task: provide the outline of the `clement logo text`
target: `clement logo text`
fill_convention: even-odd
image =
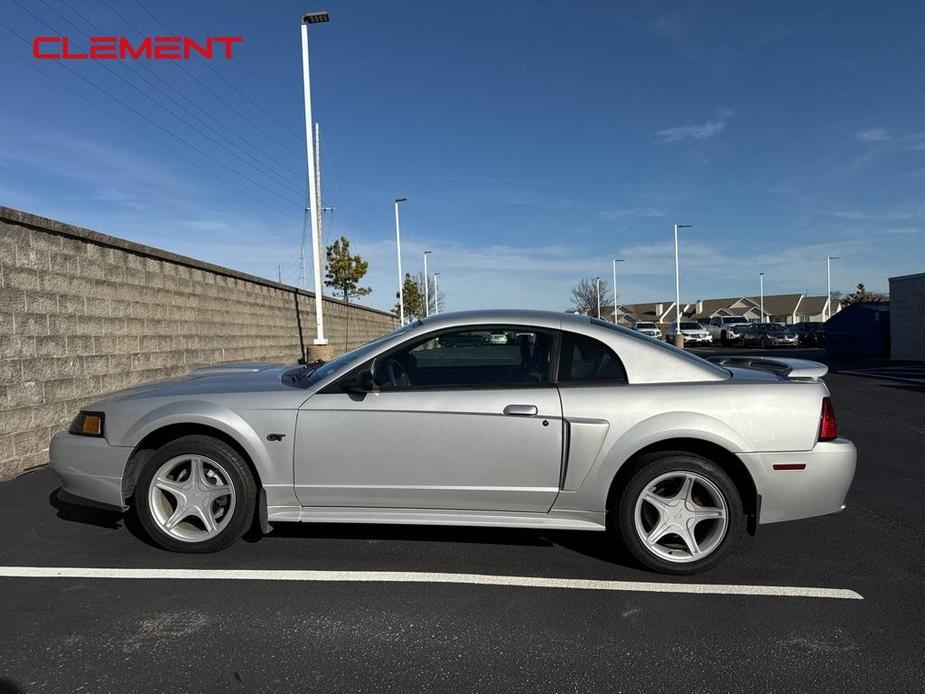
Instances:
[[[231,59],[234,44],[243,42],[243,36],[222,36],[206,37],[201,43],[189,37],[167,36],[146,37],[134,44],[127,37],[117,36],[93,36],[89,38],[88,51],[82,52],[71,47],[68,36],[40,36],[33,39],[33,54],[36,59],[93,60],[115,60],[136,59],[173,60],[188,59],[195,54],[211,61],[216,51],[226,59]]]

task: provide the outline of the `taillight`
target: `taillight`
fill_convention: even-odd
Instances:
[[[834,409],[832,405],[831,398],[825,397],[822,402],[821,420],[818,441],[830,441],[837,438],[837,424]]]

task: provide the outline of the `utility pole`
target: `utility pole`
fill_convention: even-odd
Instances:
[[[617,279],[616,264],[619,262],[625,262],[625,259],[619,259],[613,258],[613,282],[614,304],[614,323],[618,325],[618,306],[617,283]]]
[[[761,322],[764,323],[766,322],[764,308],[764,293],[763,286],[765,274],[764,272],[759,272],[760,288],[760,302]]]
[[[429,250],[425,250],[423,254],[424,266],[424,275],[425,285],[424,289],[425,293],[425,317],[429,317],[430,313],[429,290],[429,279],[427,259],[432,252]]]
[[[396,198],[394,202],[395,225],[396,231],[397,256],[398,274],[398,287],[400,318],[400,326],[405,324],[403,296],[403,286],[404,280],[402,271],[401,256],[400,227],[399,207],[400,203],[407,201],[407,198]]]
[[[827,256],[826,262],[827,268],[827,294],[826,301],[824,305],[824,320],[828,320],[832,316],[831,303],[831,261],[839,259],[837,256]]]
[[[674,231],[675,265],[676,293],[676,323],[675,346],[683,347],[683,335],[681,331],[680,287],[679,278],[679,254],[678,231],[683,228],[690,228],[692,225],[686,225],[674,224]]]
[[[316,178],[316,162],[314,140],[312,132],[312,114],[309,59],[309,24],[329,22],[328,12],[316,12],[303,15],[301,27],[301,38],[304,100],[307,157],[309,206],[311,215],[312,237],[316,324],[316,336],[313,344],[320,346],[328,344],[324,334],[323,311],[323,295],[321,269],[320,228],[319,229],[320,208]],[[302,256],[304,263],[304,250]]]
[[[597,306],[597,318],[600,319],[601,317],[601,304],[600,281],[599,275],[596,279],[596,284]]]

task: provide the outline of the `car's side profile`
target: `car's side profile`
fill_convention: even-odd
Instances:
[[[682,574],[707,569],[728,553],[744,528],[840,511],[854,474],[855,446],[837,436],[822,365],[811,361],[750,358],[718,365],[606,322],[582,316],[530,311],[484,311],[442,315],[411,324],[327,363],[302,366],[238,364],[197,369],[190,376],[128,389],[88,406],[51,442],[50,457],[67,499],[133,511],[155,542],[173,551],[213,551],[228,546],[255,522],[265,530],[276,522],[402,523],[615,531],[641,564],[655,570]]]

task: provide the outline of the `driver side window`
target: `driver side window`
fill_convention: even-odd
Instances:
[[[428,388],[484,388],[541,385],[550,383],[550,359],[554,339],[552,331],[516,326],[487,326],[446,331],[401,348],[376,360],[374,378],[382,391]]]

